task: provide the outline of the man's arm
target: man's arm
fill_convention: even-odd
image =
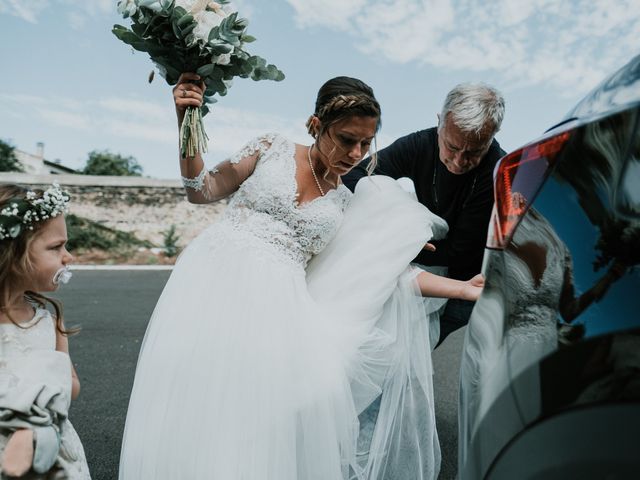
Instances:
[[[418,154],[416,133],[399,138],[389,146],[377,152],[377,165],[374,171],[375,174],[384,175],[391,177],[395,179],[403,177],[410,177],[413,170],[413,164],[416,162]],[[342,182],[353,192],[357,183],[361,178],[367,175],[367,168],[372,157],[367,157],[362,161],[348,173],[342,176]]]

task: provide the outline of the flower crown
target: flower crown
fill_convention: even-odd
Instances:
[[[24,198],[15,198],[8,201],[6,207],[0,210],[0,241],[7,239],[16,239],[24,230],[34,230],[34,223],[48,220],[67,212],[70,195],[56,184],[52,184],[40,197],[35,191],[28,191]]]

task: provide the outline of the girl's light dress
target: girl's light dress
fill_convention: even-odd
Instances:
[[[71,384],[71,362],[68,354],[56,351],[56,337],[55,322],[50,311],[37,307],[33,318],[19,327],[11,323],[0,323],[0,402],[12,400],[13,405],[21,405],[24,410],[20,417],[34,419],[35,423],[47,418],[49,414],[39,401],[31,405],[25,399],[46,397],[51,399],[55,398],[56,411],[66,416],[70,404]],[[47,474],[36,474],[32,472],[22,477],[26,480],[49,479],[89,480],[90,476],[83,447],[77,434],[69,420],[65,418],[59,426],[60,440],[60,448],[54,465]],[[0,453],[4,450],[10,431],[0,428]],[[48,405],[54,405],[52,399]]]

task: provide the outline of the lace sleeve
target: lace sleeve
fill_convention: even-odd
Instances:
[[[188,199],[194,203],[209,203],[224,199],[236,191],[239,187],[253,172],[258,161],[271,146],[276,136],[275,134],[267,134],[256,138],[249,142],[239,151],[210,170],[204,166],[199,174],[192,178],[182,177],[183,186],[191,191]]]

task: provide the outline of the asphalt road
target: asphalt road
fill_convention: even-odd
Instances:
[[[70,418],[83,442],[93,480],[111,480],[117,477],[122,432],[139,349],[148,320],[170,272],[166,271],[76,271],[71,282],[62,288],[56,296],[63,301],[67,326],[79,325],[83,330],[69,341],[71,356],[81,381],[81,394],[71,407]],[[457,389],[459,362],[463,333],[459,331],[451,335],[434,353],[434,383],[437,424],[443,456],[440,480],[455,479],[457,451]]]

